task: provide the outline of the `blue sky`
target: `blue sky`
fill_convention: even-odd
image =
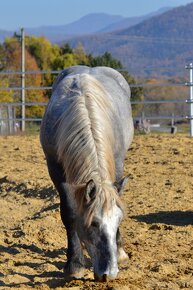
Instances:
[[[43,25],[63,25],[77,20],[86,14],[102,12],[114,15],[121,15],[127,17],[137,16],[149,13],[163,7],[171,6],[172,7],[183,5],[193,2],[193,0],[190,1],[186,0],[31,0],[0,0],[0,9],[1,13],[0,18],[0,29],[11,30],[16,30],[22,27],[37,27]]]

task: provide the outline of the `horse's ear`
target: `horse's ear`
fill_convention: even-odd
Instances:
[[[115,186],[117,190],[119,195],[121,195],[123,192],[124,188],[127,183],[129,179],[129,177],[127,176],[123,178],[119,181],[114,183],[114,187]]]
[[[88,182],[87,182],[85,190],[85,195],[86,203],[88,204],[91,200],[95,199],[96,195],[96,186],[95,182],[92,179]]]

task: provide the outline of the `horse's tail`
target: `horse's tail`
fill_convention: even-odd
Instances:
[[[113,131],[111,120],[113,112],[113,109],[107,92],[100,82],[93,77],[87,74],[80,74],[82,75],[73,76],[71,84],[68,89],[69,95],[69,101],[66,95],[69,104],[68,108],[62,114],[56,128],[56,135],[57,153],[59,161],[62,163],[65,173],[67,181],[73,183],[85,182],[94,175],[98,175],[103,180],[108,179],[115,180],[115,167],[113,155],[113,144],[114,140]]]

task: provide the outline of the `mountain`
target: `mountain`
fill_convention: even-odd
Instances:
[[[137,17],[129,17],[125,18],[118,22],[110,24],[111,25],[107,26],[100,31],[101,32],[111,32],[113,31],[125,29],[138,24],[143,21],[154,16],[159,15],[173,8],[169,7],[165,7],[146,15]]]
[[[172,9],[160,15],[152,17],[132,27],[110,33],[103,33],[72,39],[68,41],[73,47],[79,42],[81,42],[85,48],[86,51],[95,55],[101,54],[107,51],[111,52],[114,57],[118,58],[129,71],[131,73],[136,76],[148,77],[154,75],[180,75],[181,72],[185,72],[184,66],[191,61],[193,61],[193,31],[192,27],[193,11],[193,2],[187,5]],[[170,68],[164,71],[159,69],[161,67]]]
[[[146,19],[158,14],[162,13],[164,11],[170,8],[164,8],[157,11],[147,15],[140,17],[132,17],[128,18],[117,15],[112,15],[101,13],[89,14],[83,17],[76,21],[69,24],[57,26],[44,26],[33,28],[25,28],[25,32],[29,35],[41,36],[44,35],[48,39],[53,42],[58,43],[71,37],[96,33],[119,30],[125,28],[135,25]],[[6,31],[0,31],[0,42],[2,42],[6,36],[12,36],[14,32]]]
[[[159,16],[150,18],[146,21],[128,29],[123,30],[117,34],[134,36],[149,37],[155,37],[162,38],[160,37],[170,38],[174,38],[178,37],[189,38],[193,35],[192,23],[193,11],[193,3],[173,9]]]
[[[30,35],[34,35],[38,36],[43,35],[51,41],[54,42],[59,42],[69,37],[88,34],[95,33],[101,30],[105,27],[118,22],[124,19],[124,17],[116,15],[110,15],[103,13],[98,13],[94,14],[89,14],[83,17],[76,21],[66,25],[58,26],[45,26],[34,28],[26,28],[26,32]]]
[[[90,34],[104,32],[113,31],[129,27],[133,25],[137,24],[141,22],[145,19],[147,19],[155,15],[162,13],[171,8],[163,8],[157,11],[141,17],[135,17],[127,18],[117,15],[111,15],[103,13],[99,13],[89,14],[83,17],[76,21],[66,25],[58,26],[45,26],[34,28],[27,28],[26,31],[29,35],[34,35],[38,36],[43,35],[51,41],[54,42],[60,42],[71,37]]]
[[[113,56],[120,60],[127,69],[131,73],[135,76],[146,77],[151,77],[157,75],[166,76],[185,75],[185,65],[193,61],[193,31],[192,27],[193,11],[193,2],[185,6],[182,6],[168,10],[158,11],[157,14],[144,16],[140,19],[138,18],[139,23],[136,24],[136,18],[130,19],[119,16],[115,16],[104,14],[94,14],[88,15],[68,25],[51,27],[42,27],[34,29],[27,29],[27,33],[33,34],[37,36],[44,34],[49,40],[56,41],[63,40],[63,42],[68,42],[72,47],[76,46],[78,42],[81,42],[85,48],[86,52],[95,55],[102,54],[107,51],[111,52]],[[10,35],[10,32],[2,31],[2,36]],[[126,22],[127,27],[123,29],[119,29]],[[1,30],[0,32],[0,38],[1,40]]]

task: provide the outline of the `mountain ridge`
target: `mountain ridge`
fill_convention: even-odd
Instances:
[[[154,16],[157,15],[161,14],[173,8],[170,7],[164,7],[145,15],[132,17],[127,17],[123,19],[123,20],[119,22],[114,24],[114,23],[106,27],[102,30],[99,32],[112,32],[118,30],[122,30],[122,29],[137,25],[138,24],[149,18]]]
[[[159,72],[160,75],[164,74],[167,76],[172,74],[177,76],[179,69],[182,71],[186,64],[193,61],[193,31],[192,27],[193,11],[193,3],[190,4],[171,9],[158,16],[154,16],[130,28],[103,34],[86,36],[82,38],[70,39],[68,41],[73,48],[78,42],[82,43],[87,53],[91,53],[95,55],[103,54],[105,51],[109,51],[112,55],[121,61],[127,70],[135,76],[146,77],[158,75],[158,68],[161,66],[172,68],[173,72]],[[150,67],[158,67],[154,70],[149,70]]]
[[[182,71],[186,64],[193,61],[193,31],[192,27],[193,11],[193,1],[192,3],[170,9],[160,14],[152,16],[133,26],[110,32],[96,32],[88,34],[84,31],[86,35],[67,35],[60,44],[68,42],[73,49],[80,41],[85,49],[86,53],[90,53],[96,56],[97,55],[105,53],[107,51],[111,53],[115,58],[119,59],[128,71],[135,76],[146,77],[150,77],[158,75],[179,75],[179,70]],[[115,25],[125,20],[122,16],[116,16],[113,19]],[[172,68],[173,71],[158,72],[158,67]],[[63,37],[63,34],[56,30],[57,37]],[[153,67],[157,68],[154,70],[149,68]],[[89,16],[92,21],[92,14]],[[106,13],[102,15],[106,18]],[[56,27],[52,27],[54,31]],[[74,24],[76,26],[78,22]]]
[[[44,35],[46,38],[52,42],[58,43],[72,37],[74,37],[82,35],[86,35],[95,33],[108,32],[116,31],[125,28],[127,28],[133,25],[137,24],[145,19],[154,15],[162,13],[162,9],[170,9],[168,6],[167,8],[163,8],[145,15],[137,17],[125,17],[118,15],[112,15],[104,13],[94,13],[88,14],[73,22],[63,25],[57,25],[53,26],[45,25],[37,27],[29,27],[25,28],[26,34],[31,35],[40,36]],[[2,42],[6,36],[10,36],[14,34],[14,32],[3,30],[0,29],[0,42]]]

